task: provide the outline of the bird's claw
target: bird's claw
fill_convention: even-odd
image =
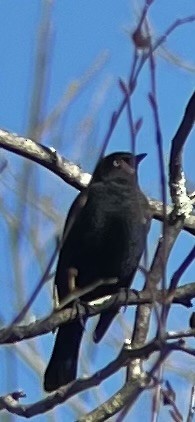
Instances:
[[[77,298],[74,302],[72,308],[74,310],[76,310],[76,312],[79,316],[79,319],[81,324],[84,329],[85,327],[85,322],[83,316],[83,310],[84,302],[82,302],[80,298]]]
[[[121,290],[123,291],[125,295],[125,299],[124,312],[126,311],[128,306],[128,302],[129,288],[128,287],[125,287]]]

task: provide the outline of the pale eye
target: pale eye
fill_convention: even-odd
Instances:
[[[113,163],[114,168],[115,167],[119,167],[120,165],[120,161],[118,160],[114,160]]]

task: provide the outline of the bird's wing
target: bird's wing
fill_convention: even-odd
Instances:
[[[62,248],[72,228],[80,213],[86,204],[88,197],[88,189],[86,188],[77,196],[70,209],[68,213],[66,221],[62,238],[61,243],[61,248]]]
[[[58,306],[59,302],[59,298],[57,286],[58,282],[58,274],[59,266],[61,262],[61,256],[63,253],[63,247],[72,228],[80,213],[84,207],[87,201],[88,197],[88,189],[86,188],[77,196],[69,210],[66,220],[62,238],[60,244],[60,250],[57,268],[56,275],[54,282],[53,289],[53,305],[55,309]]]

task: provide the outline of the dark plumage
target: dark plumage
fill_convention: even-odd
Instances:
[[[75,279],[75,284],[80,288],[94,282],[98,279],[116,277],[120,280],[116,285],[102,285],[81,299],[89,301],[102,296],[114,293],[121,287],[129,287],[136,271],[145,246],[147,234],[150,226],[151,214],[149,205],[146,198],[139,188],[137,177],[137,166],[146,154],[135,156],[126,152],[118,152],[101,159],[94,172],[91,182],[88,187],[79,194],[70,209],[66,223],[59,258],[55,280],[60,302],[74,287],[74,277],[72,277],[76,269],[78,273]],[[44,385],[45,391],[51,391],[75,379],[77,367],[79,349],[86,319],[80,321],[74,321],[59,328],[52,355],[45,374]],[[109,311],[101,315],[94,334],[94,341],[98,342],[103,336],[118,311]]]

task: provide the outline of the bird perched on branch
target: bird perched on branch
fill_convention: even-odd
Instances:
[[[106,295],[115,294],[120,287],[130,287],[146,244],[146,240],[151,220],[151,211],[147,199],[138,186],[137,169],[139,164],[146,154],[134,155],[127,152],[116,152],[100,160],[96,167],[89,185],[77,197],[70,209],[65,226],[57,268],[55,280],[58,296],[60,302],[76,288],[82,288],[94,283],[99,279],[104,279],[105,283],[83,296],[83,300],[90,301]],[[74,380],[76,376],[79,349],[87,317],[80,319],[59,327],[52,355],[45,373],[44,385],[45,391],[52,391]],[[117,312],[116,310],[108,310],[101,315],[94,334],[94,341],[98,342],[103,336]],[[106,284],[106,279],[117,278],[118,282],[114,284]]]

